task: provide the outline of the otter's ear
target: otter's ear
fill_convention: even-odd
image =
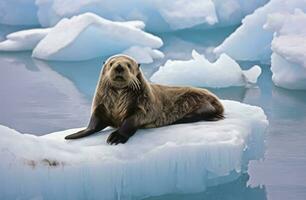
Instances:
[[[138,64],[138,69],[141,65],[142,64]]]
[[[106,62],[104,60],[102,65],[105,65]]]

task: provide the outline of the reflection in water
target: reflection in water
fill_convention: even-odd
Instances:
[[[144,200],[207,200],[262,200],[266,200],[267,198],[266,193],[266,189],[264,186],[260,187],[251,187],[247,185],[247,182],[249,178],[249,174],[243,174],[243,175],[233,182],[209,188],[204,192],[195,194],[189,194],[163,195],[163,196],[148,198]]]
[[[45,62],[32,60],[28,52],[22,52],[13,54],[7,53],[0,54],[0,93],[1,97],[0,101],[1,109],[1,113],[0,118],[1,124],[15,129],[24,133],[31,133],[39,135],[69,128],[85,126],[88,120],[90,109],[90,104],[76,88],[72,82],[51,69]]]

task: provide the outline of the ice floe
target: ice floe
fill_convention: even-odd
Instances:
[[[266,62],[270,62],[270,57],[272,53],[271,47],[271,43],[273,38],[274,31],[264,28],[268,18],[271,14],[278,13],[293,13],[296,8],[301,8],[305,13],[306,9],[306,0],[272,0],[264,6],[258,9],[252,14],[245,17],[242,21],[242,25],[233,33],[220,45],[214,51],[219,54],[223,53],[227,54],[236,60],[258,60]]]
[[[169,126],[155,129],[140,130],[125,145],[110,146],[105,141],[111,130],[106,130],[86,138],[73,141],[65,141],[64,136],[77,130],[67,130],[38,137],[33,135],[24,134],[0,125],[1,136],[0,145],[0,174],[2,183],[0,189],[0,199],[88,199],[132,199],[178,192],[186,193],[203,191],[207,187],[230,181],[236,178],[247,169],[247,165],[250,160],[262,158],[264,151],[264,134],[268,124],[265,114],[261,108],[244,104],[237,102],[224,100],[225,112],[226,119],[215,122],[202,122]]]
[[[185,60],[168,60],[165,65],[160,67],[158,71],[153,74],[150,80],[156,83],[168,84],[173,85],[185,85],[203,87],[215,87],[217,88],[235,86],[246,86],[250,84],[255,84],[257,81],[257,79],[261,73],[261,69],[259,66],[255,66],[250,69],[246,71],[242,70],[237,62],[225,54],[222,54],[216,62],[212,63],[209,61],[202,55],[201,55],[194,50],[192,52],[192,59],[184,61]]]
[[[30,50],[34,49],[32,56],[36,58],[47,60],[57,60],[68,61],[85,60],[97,57],[107,56],[123,52],[124,51],[128,54],[135,55],[137,60],[142,61],[146,63],[153,62],[154,59],[163,57],[163,53],[156,49],[164,45],[160,38],[144,31],[143,32],[144,23],[140,21],[114,22],[100,17],[91,13],[86,13],[81,15],[72,17],[71,19],[63,19],[55,26],[51,28],[47,28],[33,29],[16,32],[8,35],[7,40],[0,42],[0,51],[15,51]]]

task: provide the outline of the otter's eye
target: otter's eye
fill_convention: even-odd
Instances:
[[[128,62],[127,65],[130,70],[131,68],[131,66]]]
[[[114,63],[115,62],[110,62],[109,66],[111,67]]]

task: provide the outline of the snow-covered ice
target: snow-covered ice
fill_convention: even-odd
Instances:
[[[168,60],[165,65],[160,67],[158,71],[154,73],[150,79],[152,81],[158,83],[174,85],[185,85],[203,87],[214,87],[218,88],[234,86],[246,86],[250,84],[255,84],[257,81],[257,79],[261,73],[261,68],[258,66],[254,66],[250,69],[245,71],[242,70],[237,62],[225,54],[222,54],[216,62],[212,63],[209,61],[202,55],[201,55],[194,50],[192,52],[192,59],[184,61],[185,60]]]
[[[271,15],[268,19],[267,23],[265,24],[265,28],[275,31],[274,37],[272,43],[272,49],[273,53],[271,59],[271,70],[273,74],[272,79],[275,85],[286,88],[291,89],[306,89],[306,27],[302,25],[306,24],[306,14],[302,10],[298,9],[292,14],[277,14]]]
[[[86,138],[72,141],[65,141],[64,136],[77,130],[67,130],[38,137],[33,135],[24,134],[0,125],[1,136],[0,145],[0,175],[1,179],[0,190],[0,199],[102,199],[133,199],[172,193],[187,193],[203,191],[207,187],[219,184],[233,180],[245,171],[250,160],[262,158],[264,151],[264,134],[268,124],[267,118],[261,108],[233,101],[224,100],[225,112],[225,119],[217,122],[200,122],[189,124],[174,125],[155,129],[139,130],[125,145],[111,146],[106,143],[106,139],[111,130],[106,130]]]
[[[63,18],[70,17],[87,12],[92,12],[107,19],[117,21],[140,20],[145,22],[148,30],[159,31],[165,31],[189,28],[204,24],[207,28],[217,25],[226,26],[240,23],[242,18],[267,2],[269,0],[248,0],[247,2],[243,0],[228,0],[225,2],[221,0],[171,0],[166,1],[162,0],[128,0],[124,1],[118,0],[114,0],[110,1],[106,0],[89,0],[85,1],[79,0],[37,0],[38,12],[37,14],[41,25],[49,27],[54,25]]]
[[[0,42],[0,51],[18,51],[33,50],[35,47],[40,41],[42,39],[48,34],[51,29],[52,28],[36,28],[38,29],[34,29],[19,31],[12,33],[6,36],[6,40]]]
[[[214,51],[219,54],[223,53],[227,54],[236,60],[251,60],[270,61],[270,57],[272,53],[271,48],[271,44],[273,37],[274,31],[264,28],[264,24],[265,25],[269,16],[278,13],[293,13],[296,8],[301,8],[305,13],[306,9],[306,0],[272,0],[264,6],[258,9],[252,14],[245,17],[242,21],[242,25],[233,33],[220,45]],[[304,28],[301,24],[300,28]]]

